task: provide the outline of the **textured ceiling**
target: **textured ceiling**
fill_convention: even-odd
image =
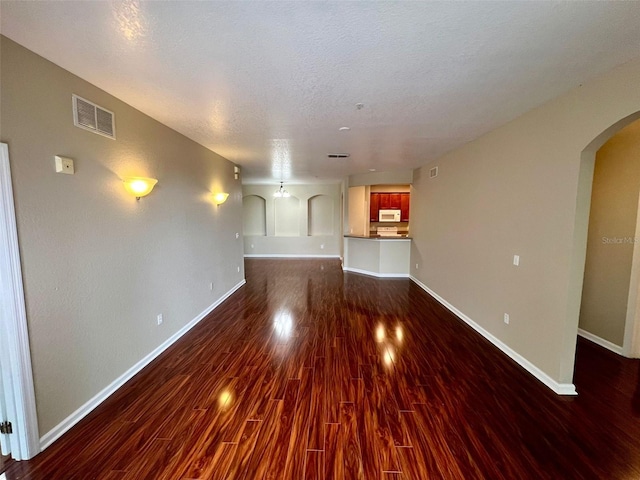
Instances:
[[[123,2],[1,2],[1,33],[242,166],[244,183],[307,182],[332,182],[348,174],[419,166],[591,78],[640,55],[640,2],[229,2],[146,2],[127,0]],[[349,159],[327,159],[329,152],[350,152]]]

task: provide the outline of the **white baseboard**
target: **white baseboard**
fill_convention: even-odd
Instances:
[[[429,288],[415,277],[411,275],[410,279],[428,293],[444,306],[484,337],[531,374],[549,388],[559,395],[578,395],[573,384],[558,383],[547,374],[541,370],[528,360],[515,351],[456,308]]]
[[[579,328],[578,331],[578,335],[596,344],[617,354],[623,356],[623,347],[617,345],[596,335],[584,330]]]
[[[173,344],[217,307],[237,290],[247,282],[243,279],[214,303],[169,338],[150,353],[130,368],[119,377],[48,432],[40,438],[40,450],[44,450],[75,425],[104,401],[141,370]]]
[[[343,267],[343,271],[345,271],[362,274],[379,278],[409,278],[409,274],[401,273],[379,273],[355,268],[347,267]]]
[[[340,258],[340,255],[325,255],[303,254],[244,254],[244,258],[294,258],[292,259],[299,258]]]

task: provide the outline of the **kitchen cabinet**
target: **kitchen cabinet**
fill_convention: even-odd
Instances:
[[[370,221],[373,222],[378,222],[379,216],[379,208],[380,210],[379,201],[380,199],[378,194],[374,193],[370,195]]]
[[[399,210],[401,207],[401,193],[390,193],[389,196],[389,208],[392,209]]]
[[[401,196],[401,221],[404,222],[408,222],[409,220],[410,195],[409,193],[402,193]]]
[[[375,195],[378,196],[379,200],[379,209],[389,209],[390,201],[390,194],[388,193],[375,193],[371,195]]]
[[[391,209],[396,210],[401,210],[401,222],[409,222],[410,193],[398,193],[394,192],[388,193],[374,193],[376,192],[370,194],[370,222],[378,222],[379,216],[379,210]]]
[[[377,195],[379,199],[379,209],[401,209],[401,193],[372,193],[371,196]]]

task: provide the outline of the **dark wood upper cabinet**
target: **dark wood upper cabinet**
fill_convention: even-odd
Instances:
[[[373,222],[377,222],[379,219],[379,194],[377,193],[372,193],[370,197],[370,221]]]
[[[397,210],[401,208],[401,193],[390,193],[389,196],[389,209],[395,209]]]
[[[379,209],[390,209],[390,194],[388,193],[378,193],[379,201]]]
[[[383,209],[388,209],[401,210],[401,222],[409,222],[410,193],[371,193],[370,198],[370,222],[379,222],[379,210]]]
[[[404,222],[408,222],[409,220],[410,197],[410,193],[402,193],[401,196],[401,221]]]

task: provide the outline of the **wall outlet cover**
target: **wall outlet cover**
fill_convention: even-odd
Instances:
[[[74,164],[73,160],[69,158],[55,155],[55,169],[57,173],[60,173],[72,175],[74,174]]]

